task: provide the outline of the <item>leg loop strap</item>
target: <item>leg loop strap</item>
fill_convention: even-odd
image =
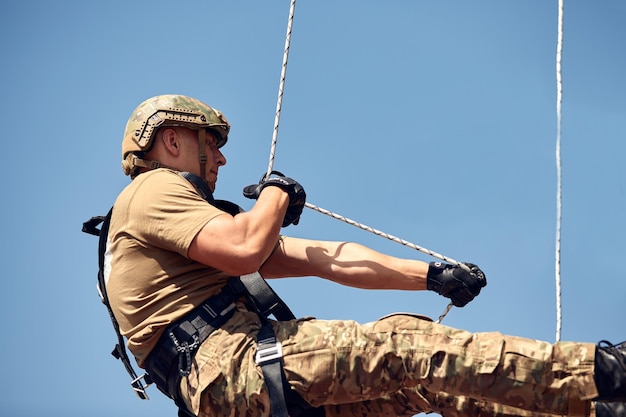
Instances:
[[[282,358],[282,348],[276,337],[271,325],[267,320],[263,320],[261,328],[257,336],[257,344],[256,363],[260,365],[263,373],[269,396],[272,417],[289,417],[285,396],[285,390],[290,388],[283,385],[284,380]]]

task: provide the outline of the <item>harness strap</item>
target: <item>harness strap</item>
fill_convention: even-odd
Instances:
[[[237,279],[233,279],[229,280],[228,284],[236,294],[246,294],[253,304],[258,313],[263,317],[268,317],[273,314],[277,320],[284,321],[295,320],[295,316],[283,301],[266,282],[259,272],[250,274],[241,276]]]
[[[291,389],[291,386],[286,378],[283,367],[283,356],[282,347],[279,341],[277,340],[270,321],[261,316],[261,328],[257,336],[257,350],[255,361],[261,368],[267,388],[270,401],[271,417],[325,417],[325,410],[323,406],[313,407],[300,396],[296,391]]]
[[[281,344],[276,339],[275,334],[269,321],[262,319],[262,326],[257,336],[257,344],[256,363],[260,365],[263,373],[269,396],[271,413],[272,417],[288,417],[289,415],[285,394],[288,383],[284,377]]]
[[[112,324],[117,336],[118,342],[111,353],[116,359],[121,360],[127,372],[131,378],[131,386],[136,395],[141,399],[148,400],[149,398],[146,392],[147,387],[153,383],[148,373],[138,377],[132,365],[129,357],[125,348],[125,343],[120,331],[119,325],[110,306],[106,289],[106,285],[104,271],[105,256],[109,226],[113,208],[111,208],[106,216],[96,216],[83,223],[82,231],[99,237],[98,250],[98,266],[99,264],[97,289],[102,302],[106,307]],[[96,228],[99,224],[103,224],[100,229]]]
[[[200,177],[190,172],[179,172],[179,174],[190,182],[204,200],[211,204],[215,201],[213,197],[212,192],[207,183]]]

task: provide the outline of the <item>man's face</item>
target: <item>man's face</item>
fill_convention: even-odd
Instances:
[[[226,165],[226,159],[220,150],[217,146],[217,139],[211,131],[207,129],[205,143],[205,151],[207,158],[205,170],[205,180],[213,192],[215,190],[218,174],[219,167]],[[176,130],[182,135],[185,148],[183,156],[183,162],[187,170],[200,176],[200,167],[198,143],[198,132],[191,129],[184,128]]]
[[[220,150],[217,146],[217,139],[211,132],[207,131],[206,138],[206,152],[207,156],[206,171],[206,177],[205,179],[212,191],[215,191],[216,184],[218,176],[218,168],[226,164],[226,159]]]

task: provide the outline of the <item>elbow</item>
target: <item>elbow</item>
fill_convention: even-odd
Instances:
[[[256,272],[261,268],[262,262],[258,262],[249,260],[245,260],[247,261],[238,262],[229,266],[227,271],[223,271],[231,275],[236,276],[240,276],[250,274]]]
[[[240,247],[238,251],[235,252],[231,252],[231,257],[222,270],[230,275],[239,276],[257,272],[265,262],[269,255],[266,251],[259,248],[246,248]]]
[[[235,233],[225,236],[217,236],[207,233],[199,233],[197,237],[193,240],[188,250],[188,257],[193,260],[212,267],[230,275],[236,276],[248,274],[258,271],[271,254],[275,246],[271,239],[266,236],[255,238]]]

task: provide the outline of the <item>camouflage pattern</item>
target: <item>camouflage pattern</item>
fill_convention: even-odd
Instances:
[[[217,134],[217,147],[223,146],[227,140],[230,126],[224,115],[219,111],[194,98],[181,95],[162,95],[147,99],[134,110],[126,125],[122,146],[122,164],[125,175],[131,175],[134,168],[132,161],[128,156],[135,152],[145,151],[150,148],[157,128],[163,126],[185,126],[193,129],[204,128],[209,128]]]
[[[423,387],[419,386],[414,389],[403,390],[386,397],[349,404],[331,405],[325,406],[325,417],[361,416],[366,417],[411,417],[417,414],[435,412],[445,417],[556,417],[556,414],[533,412],[517,408],[461,396],[453,396],[442,393],[438,394],[429,393]],[[595,408],[592,407],[590,417],[595,417]]]
[[[520,416],[543,417],[554,415],[587,416],[590,412],[591,399],[597,396],[593,375],[595,344],[562,342],[553,344],[494,333],[471,333],[437,324],[412,315],[397,314],[366,325],[350,321],[326,321],[311,319],[274,323],[277,337],[282,343],[286,376],[294,389],[313,406],[325,406],[327,416],[412,416],[421,412],[437,412],[444,416]],[[259,327],[255,314],[240,312],[203,344],[195,360],[197,366],[183,383],[181,391],[194,411],[201,416],[269,416],[269,400],[260,369],[254,362],[255,345],[254,337]]]

